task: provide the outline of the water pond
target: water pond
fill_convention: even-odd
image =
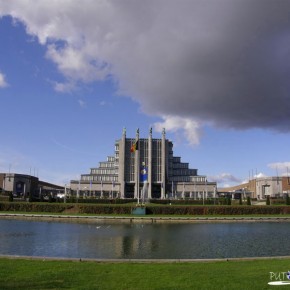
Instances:
[[[290,255],[290,223],[285,222],[243,223],[162,223],[147,224],[125,223],[116,224],[100,223],[89,224],[57,222],[12,220],[0,219],[0,255],[19,255],[73,258],[116,259],[193,259],[280,256]]]

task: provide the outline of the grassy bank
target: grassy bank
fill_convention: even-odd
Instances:
[[[270,281],[270,272],[285,272],[289,270],[290,259],[283,259],[243,261],[202,262],[192,263],[108,263],[65,261],[54,261],[11,259],[2,258],[0,261],[0,281],[1,289],[111,289],[253,289],[272,289],[267,283]]]

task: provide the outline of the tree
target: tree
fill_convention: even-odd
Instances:
[[[266,200],[266,205],[270,205],[270,196],[268,194]]]
[[[290,205],[290,199],[288,194],[286,194],[286,205]]]
[[[242,199],[242,195],[241,193],[239,200],[239,205],[242,205],[243,204]]]
[[[13,193],[11,191],[9,194],[9,202],[13,202]]]

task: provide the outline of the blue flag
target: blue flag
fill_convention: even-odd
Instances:
[[[147,167],[144,165],[142,165],[140,169],[140,182],[144,182],[148,180],[148,167]]]

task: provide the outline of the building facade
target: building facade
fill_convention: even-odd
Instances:
[[[190,169],[188,163],[181,162],[181,158],[173,155],[173,143],[165,137],[165,130],[163,130],[161,139],[152,138],[152,129],[150,129],[148,138],[140,138],[138,129],[135,138],[127,138],[125,128],[121,139],[115,141],[114,156],[108,156],[106,161],[100,162],[98,168],[91,168],[90,173],[81,175],[80,180],[71,180],[70,187],[77,194],[91,196],[111,198],[142,198],[146,199],[157,198],[192,198],[197,199],[201,198],[214,197],[216,192],[216,182],[207,182],[207,177],[198,175],[197,169]]]
[[[250,196],[252,198],[256,198],[259,200],[264,200],[268,196],[272,198],[283,198],[286,194],[290,195],[290,178],[285,176],[273,176],[271,177],[266,177],[254,178],[245,183],[231,187],[227,188],[219,189],[218,192],[227,192],[232,194],[239,193]]]
[[[56,196],[57,193],[64,191],[64,187],[46,182],[39,180],[39,178],[34,176],[24,174],[12,173],[0,173],[0,186],[4,192],[11,192],[14,197],[25,198],[29,196],[32,196],[39,199],[41,195],[47,195]]]

